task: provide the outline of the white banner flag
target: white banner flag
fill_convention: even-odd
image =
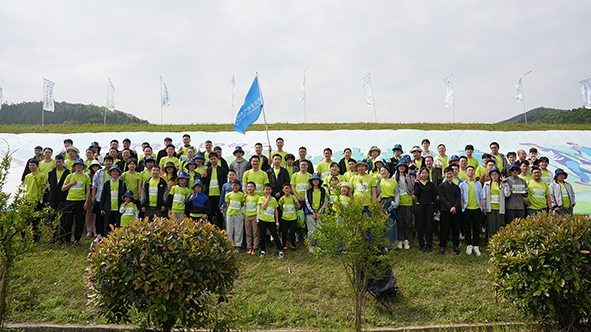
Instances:
[[[43,95],[44,93],[43,106],[43,110],[48,111],[54,112],[54,102],[53,91],[54,85],[55,83],[48,80],[44,78],[44,90]]]
[[[168,108],[169,108],[170,104],[170,98],[167,86],[163,80],[161,76],[160,78],[162,87],[161,88],[161,102],[163,107]]]
[[[106,105],[109,110],[114,111],[115,109],[114,97],[115,89],[109,77],[108,84],[107,101],[107,105]]]
[[[454,102],[453,89],[452,83],[453,81],[453,74],[443,79],[444,83],[445,83],[447,88],[446,92],[445,107],[452,107]]]
[[[591,78],[588,79],[584,80],[583,80],[579,82],[581,86],[584,103],[585,107],[587,108],[591,108]]]
[[[523,95],[522,80],[523,76],[521,76],[517,82],[516,85],[516,101],[519,102],[523,102]]]
[[[299,100],[300,104],[304,104],[306,100],[306,89],[305,91],[306,81],[305,72],[304,70],[303,77],[302,89],[301,93],[300,98]]]
[[[373,95],[371,84],[370,72],[362,79],[362,83],[365,89],[366,93],[366,99],[367,107],[371,107],[374,104]]]

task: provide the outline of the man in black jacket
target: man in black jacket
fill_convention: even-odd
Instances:
[[[225,229],[223,216],[219,208],[217,208],[219,205],[222,185],[227,181],[227,169],[217,164],[219,160],[216,152],[211,152],[209,155],[210,166],[206,169],[206,176],[202,177],[205,188],[205,193],[209,199],[210,205],[212,207],[209,217],[210,222],[214,223],[213,216],[216,219],[215,224],[221,229]]]
[[[56,214],[63,214],[68,191],[61,191],[62,187],[66,178],[70,173],[70,171],[64,167],[64,156],[58,155],[55,159],[55,165],[57,166],[48,172],[47,180],[49,185],[46,197],[46,201]],[[53,235],[50,243],[55,243],[58,239],[60,227],[63,223],[63,215],[60,217],[59,224],[54,229]]]
[[[440,254],[444,255],[446,245],[447,245],[450,228],[452,233],[452,241],[454,248],[454,253],[458,256],[460,252],[459,247],[459,234],[461,206],[461,192],[458,186],[453,182],[454,176],[453,168],[448,167],[444,170],[445,174],[445,180],[439,185],[438,190],[440,210],[441,214],[440,219]]]
[[[281,154],[275,154],[272,159],[273,167],[267,170],[266,172],[268,176],[270,184],[272,188],[272,196],[278,200],[283,194],[282,188],[284,184],[289,184],[290,182],[289,172],[284,168],[280,166],[282,159]]]

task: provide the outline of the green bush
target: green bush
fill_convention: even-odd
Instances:
[[[519,308],[523,313],[547,326],[556,325],[561,328],[566,328],[579,325],[581,321],[591,316],[591,267],[590,263],[591,239],[591,221],[588,216],[579,215],[559,217],[541,213],[532,217],[514,222],[499,231],[490,241],[489,250],[491,254],[489,274],[498,296]]]
[[[94,244],[88,257],[90,263],[85,277],[89,291],[90,305],[94,306],[111,322],[129,322],[130,311],[145,315],[149,324],[158,326],[169,332],[176,323],[185,327],[200,327],[206,325],[210,317],[211,304],[225,302],[225,295],[232,289],[234,280],[238,276],[237,257],[226,233],[209,223],[196,223],[188,219],[181,222],[164,219],[158,219],[151,222],[139,220],[111,232],[107,239]]]

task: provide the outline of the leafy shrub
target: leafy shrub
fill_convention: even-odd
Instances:
[[[488,272],[498,295],[514,305],[524,313],[545,325],[557,324],[561,328],[576,326],[584,319],[590,317],[591,309],[591,267],[590,263],[591,239],[591,221],[589,216],[580,215],[559,217],[542,213],[510,224],[493,236],[489,246],[491,267]]]
[[[164,218],[149,222],[138,220],[112,232],[106,240],[94,244],[88,257],[90,265],[85,276],[89,290],[90,305],[95,307],[111,322],[128,322],[129,310],[136,310],[140,313],[146,315],[149,323],[159,326],[168,332],[176,323],[188,327],[203,326],[207,323],[209,310],[216,297],[218,303],[225,301],[225,296],[231,289],[238,274],[237,257],[226,233],[208,223],[196,223],[188,219],[173,222]]]

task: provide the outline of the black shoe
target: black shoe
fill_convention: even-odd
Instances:
[[[431,252],[433,251],[431,247],[427,247],[425,250],[425,252],[429,253],[433,253]]]
[[[459,255],[460,254],[460,250],[458,246],[454,246],[454,251],[455,255]]]
[[[445,254],[445,247],[440,247],[439,252],[442,256],[443,255]]]
[[[419,249],[419,251],[424,252],[426,252],[426,248],[421,246]]]
[[[74,241],[73,246],[75,247],[79,247],[80,246],[79,241]]]

